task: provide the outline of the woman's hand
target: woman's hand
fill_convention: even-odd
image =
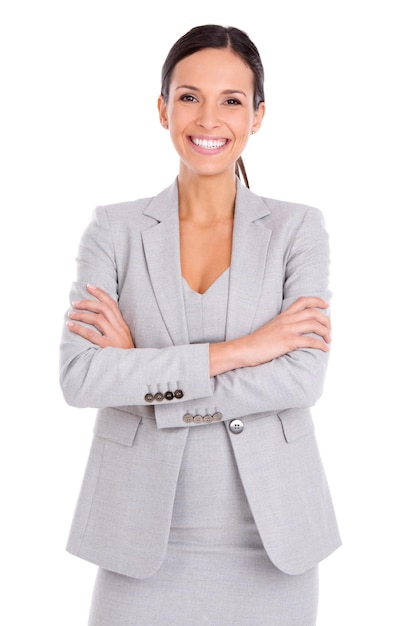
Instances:
[[[76,301],[72,303],[74,310],[68,313],[70,320],[66,323],[69,330],[86,339],[92,343],[102,348],[107,347],[112,347],[129,349],[135,347],[129,328],[124,320],[117,304],[106,292],[101,289],[87,284],[88,291],[95,299]],[[93,329],[83,325],[84,324],[90,325]]]
[[[329,304],[321,298],[315,297],[300,297],[283,312],[249,335],[239,339],[210,345],[210,370],[212,376],[232,369],[257,365],[268,362],[278,357],[298,349],[305,348],[319,349],[325,352],[329,351],[331,325],[329,317],[321,310],[328,308]]]
[[[312,348],[324,351],[329,350],[331,324],[328,316],[323,313],[321,309],[325,309],[330,305],[322,299],[313,297],[301,297],[293,303],[283,312],[246,338],[246,342],[248,365],[257,365],[271,360],[300,348]]]

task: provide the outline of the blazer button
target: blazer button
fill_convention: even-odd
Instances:
[[[163,393],[159,392],[158,392],[154,395],[154,399],[159,402],[161,402],[164,398],[164,397]]]
[[[144,399],[145,401],[150,403],[153,402],[154,398],[153,394],[149,393],[147,393],[144,397]]]
[[[212,417],[214,421],[221,421],[223,416],[224,415],[220,412],[215,412]]]
[[[173,392],[169,391],[166,391],[164,395],[166,400],[170,401],[171,400],[175,397],[174,396]]]
[[[186,423],[191,423],[193,420],[193,415],[188,413],[186,413],[183,417],[183,421]]]
[[[176,389],[174,392],[174,397],[177,399],[181,399],[184,395],[182,390],[180,389]]]
[[[202,416],[197,414],[193,418],[193,422],[197,424],[202,423],[203,419],[203,417]]]
[[[240,420],[238,419],[234,419],[236,420],[232,420],[229,424],[229,428],[232,433],[237,434],[241,433],[243,431],[244,427],[244,423]]]
[[[207,415],[204,415],[203,420],[205,423],[211,423],[213,420],[213,416],[209,414],[205,414]]]

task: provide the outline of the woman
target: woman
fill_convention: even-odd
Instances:
[[[330,342],[327,235],[318,209],[258,197],[240,182],[235,174],[245,171],[240,157],[251,134],[260,130],[264,113],[263,70],[258,51],[246,34],[238,29],[209,25],[192,29],[176,42],[163,65],[161,94],[158,101],[160,122],[169,132],[181,163],[176,181],[155,197],[97,209],[82,239],[78,257],[78,278],[72,289],[70,310],[61,348],[61,384],[67,403],[98,408],[92,446],[67,550],[99,566],[89,624],[101,626],[209,624],[213,626],[245,625],[310,626],[316,622],[318,585],[317,564],[341,544],[308,409],[321,395]]]

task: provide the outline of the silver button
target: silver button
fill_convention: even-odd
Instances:
[[[237,419],[233,419],[229,424],[229,428],[232,433],[237,434],[238,434],[242,432],[244,428],[244,424],[241,420]]]

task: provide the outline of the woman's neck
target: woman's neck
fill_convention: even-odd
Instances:
[[[180,172],[178,179],[179,205],[179,215],[181,220],[186,220],[193,221],[197,223],[209,223],[233,218],[236,194],[236,181],[235,176],[228,173],[216,176],[198,176],[187,173]]]

